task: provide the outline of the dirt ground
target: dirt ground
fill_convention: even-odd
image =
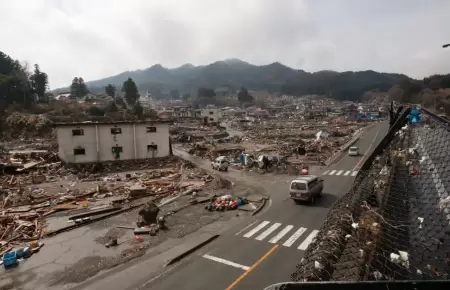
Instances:
[[[180,238],[216,221],[224,221],[237,216],[248,216],[251,212],[238,210],[221,212],[204,210],[204,204],[190,205],[167,217],[167,230],[161,230],[154,236],[140,234],[141,240],[136,239],[133,229],[121,229],[116,226],[123,226],[131,228],[136,227],[139,208],[90,224],[42,240],[46,245],[37,253],[28,259],[21,261],[17,267],[9,270],[0,269],[0,279],[13,279],[16,289],[36,289],[36,284],[45,289],[60,289],[65,285],[80,283],[102,271],[107,270],[143,255],[150,249],[168,240]],[[242,197],[259,195],[263,189],[253,188],[239,183],[233,184],[232,189],[218,188],[216,182],[210,182],[199,193],[199,197],[206,196],[212,193],[219,195],[226,194],[237,195]],[[160,208],[162,213],[167,213],[187,205],[189,197],[187,196]],[[108,248],[104,247],[113,237],[118,239],[118,246]],[[59,218],[67,218],[66,214],[60,214]]]

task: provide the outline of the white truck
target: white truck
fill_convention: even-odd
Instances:
[[[348,153],[349,156],[359,156],[359,148],[355,146],[353,146],[349,148]]]

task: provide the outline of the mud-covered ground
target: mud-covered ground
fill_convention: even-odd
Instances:
[[[245,216],[251,213],[239,210],[224,212],[211,212],[204,209],[204,204],[197,204],[186,207],[167,218],[167,230],[159,231],[156,236],[140,235],[143,241],[138,241],[132,229],[121,229],[116,226],[123,226],[132,228],[136,226],[138,208],[122,214],[69,231],[47,239],[41,240],[46,244],[40,251],[28,259],[21,261],[17,268],[6,270],[0,269],[0,279],[12,281],[15,288],[4,288],[8,289],[62,289],[67,288],[69,284],[80,283],[102,271],[107,270],[141,256],[149,249],[158,245],[170,239],[177,239],[194,232],[209,224],[220,220],[224,221],[236,216]],[[213,192],[218,195],[229,194],[240,196],[258,196],[263,193],[263,189],[249,187],[240,183],[234,184],[231,189],[218,188],[214,181],[204,187],[199,196],[206,196]],[[162,213],[169,212],[186,205],[188,201],[188,196],[160,208]],[[113,238],[117,238],[119,245],[115,247],[106,248],[105,244]],[[153,256],[159,252],[153,252]]]

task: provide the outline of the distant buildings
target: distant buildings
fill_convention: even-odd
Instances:
[[[173,117],[176,118],[194,118],[199,117],[196,110],[191,106],[189,105],[182,105],[178,106],[172,106],[173,113]]]
[[[220,119],[220,109],[216,108],[203,108],[205,109],[201,109],[200,115],[203,120],[203,122],[204,124],[219,123]]]
[[[70,101],[76,99],[73,97],[72,96],[70,92],[63,92],[65,93],[61,93],[54,97],[55,100],[59,101],[63,101],[65,102]]]
[[[151,96],[147,91],[145,95],[141,95],[138,100],[139,103],[144,109],[145,110],[143,111],[152,109],[152,101],[153,101]]]
[[[114,99],[114,98],[110,96],[105,93],[88,93],[84,96],[80,98],[77,98],[74,96],[69,92],[59,93],[56,97],[52,98],[57,101],[65,102],[69,102],[88,103],[96,106],[103,107],[111,103]]]

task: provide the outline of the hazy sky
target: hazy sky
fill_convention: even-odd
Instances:
[[[9,0],[0,0],[0,50],[16,58],[33,64],[38,63],[49,76],[51,89],[68,85],[74,76],[82,76],[86,80],[94,80],[129,70],[145,68],[157,63],[167,67],[176,67],[185,63],[199,65],[229,58],[237,58],[256,64],[265,64],[276,61],[290,66],[308,71],[327,70],[372,70],[404,73],[417,78],[436,73],[450,73],[450,48],[442,50],[442,44],[450,42],[450,0],[226,0]]]

